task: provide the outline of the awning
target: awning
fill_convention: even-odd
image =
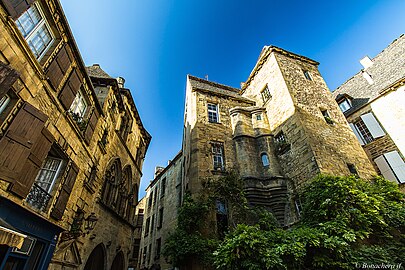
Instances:
[[[9,245],[7,246],[21,248],[23,244],[24,240],[27,236],[14,230],[10,225],[0,218],[0,244]]]

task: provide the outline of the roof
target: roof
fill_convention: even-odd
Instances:
[[[102,69],[101,68],[99,64],[94,64],[91,66],[86,67],[86,69],[90,77],[106,79],[114,79],[109,75]]]
[[[245,102],[253,104],[255,103],[253,100],[243,97],[239,94],[240,90],[240,89],[228,86],[214,82],[203,79],[190,75],[188,75],[188,80],[193,90],[198,90],[200,91],[212,93],[212,94],[217,95],[224,96],[232,98]]]
[[[285,55],[292,58],[301,60],[313,65],[319,65],[319,62],[313,60],[309,58],[286,50],[273,45],[269,45],[271,46],[264,46],[255,65],[255,66],[246,81],[246,82],[242,83],[242,88],[241,92],[244,92],[254,77],[261,68],[268,58],[271,53],[276,52],[280,54]]]
[[[399,81],[405,79],[405,35],[403,34],[396,39],[385,49],[372,59],[373,65],[365,69],[360,70],[358,73],[349,79],[335,90],[333,92],[334,97],[337,99],[342,97],[343,94],[352,97],[352,108],[345,112],[345,115],[348,115],[355,111],[364,105],[367,104],[382,94],[383,91]],[[374,83],[370,85],[363,76],[363,72],[367,72],[371,77]]]

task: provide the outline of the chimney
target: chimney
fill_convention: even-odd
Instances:
[[[158,166],[155,167],[154,177],[155,177],[164,170],[164,167]]]
[[[119,77],[115,80],[117,80],[119,88],[124,88],[125,79],[123,77]]]
[[[99,64],[93,64],[93,66],[97,67],[101,67],[100,66]]]
[[[373,64],[372,60],[367,56],[366,56],[360,60],[361,65],[365,68],[363,69],[366,69],[372,66]]]

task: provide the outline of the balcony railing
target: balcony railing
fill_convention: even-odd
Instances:
[[[35,208],[41,211],[45,211],[47,207],[48,203],[52,196],[49,194],[42,188],[38,185],[34,183],[34,184],[29,193],[26,199],[27,202]]]

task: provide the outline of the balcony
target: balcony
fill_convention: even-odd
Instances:
[[[46,210],[48,203],[52,196],[45,191],[45,190],[35,183],[34,183],[32,188],[31,188],[30,192],[27,196],[26,200],[30,205],[39,210],[43,212]]]

